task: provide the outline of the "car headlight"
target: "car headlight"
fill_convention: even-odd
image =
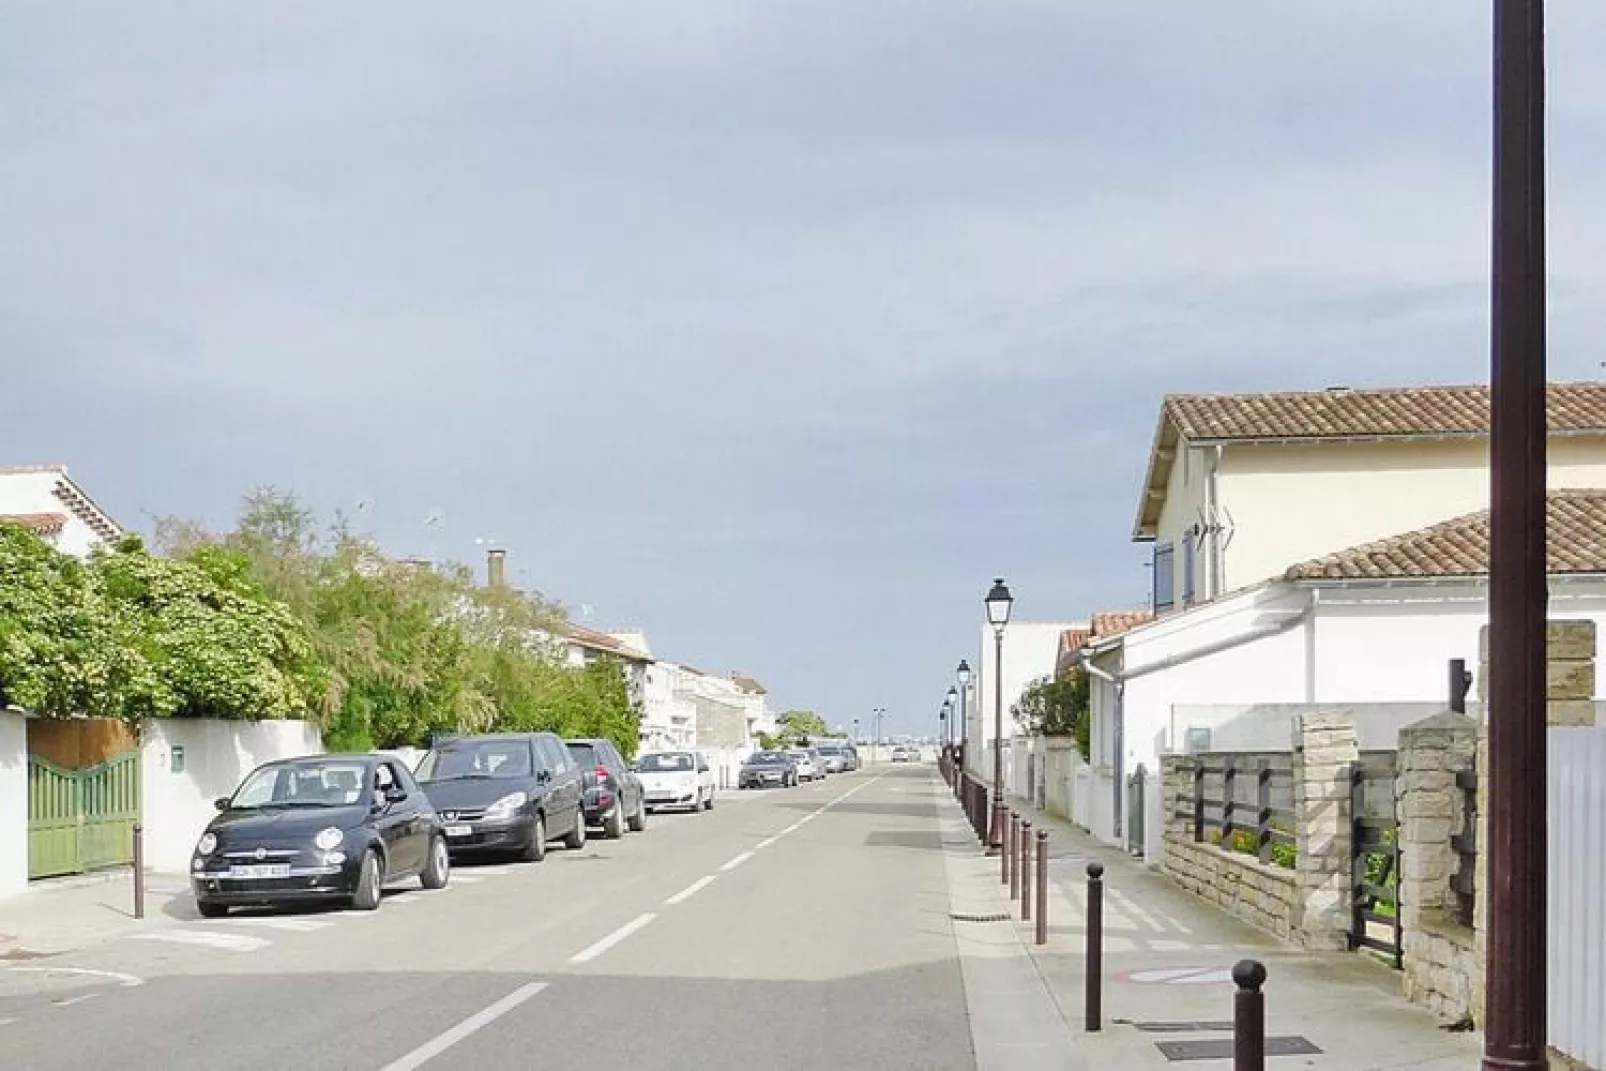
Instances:
[[[199,840],[196,847],[196,854],[203,856],[209,855],[217,848],[217,840],[216,835],[210,832],[205,832]]]
[[[506,817],[519,808],[525,805],[528,801],[527,793],[521,791],[508,794],[498,799],[486,809],[486,818],[501,818]]]
[[[344,835],[342,830],[336,827],[329,827],[320,831],[314,838],[314,844],[319,850],[327,852],[332,851],[337,848],[343,843]]]

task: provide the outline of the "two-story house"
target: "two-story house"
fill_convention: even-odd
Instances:
[[[1387,710],[1444,701],[1449,657],[1477,662],[1477,634],[1486,616],[1489,393],[1485,386],[1458,386],[1165,398],[1147,467],[1133,539],[1153,544],[1155,620],[1083,647],[1081,661],[1104,685],[1093,689],[1093,738],[1108,743],[1109,814],[1097,813],[1092,832],[1115,841],[1127,821],[1120,785],[1141,765],[1153,775],[1159,754],[1217,733],[1279,749],[1287,744],[1288,704],[1372,704],[1379,741],[1393,730]],[[1606,383],[1552,384],[1549,397],[1553,616],[1591,616],[1606,606],[1594,525],[1605,522],[1606,454]]]
[[[81,557],[86,556],[96,545],[112,542],[121,537],[123,529],[70,478],[66,465],[41,465],[0,467],[0,521],[22,524],[61,552]]]

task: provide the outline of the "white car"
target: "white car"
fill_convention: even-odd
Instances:
[[[712,810],[715,798],[715,780],[705,755],[691,751],[662,751],[643,754],[637,761],[634,768],[643,785],[645,808],[649,813],[668,808],[683,808],[695,811]]]
[[[793,749],[786,752],[796,761],[796,771],[798,779],[804,781],[812,781],[825,776],[825,771],[817,767],[810,752],[804,749]]]
[[[892,763],[918,763],[921,759],[919,748],[907,745],[899,745],[892,748],[891,759]]]

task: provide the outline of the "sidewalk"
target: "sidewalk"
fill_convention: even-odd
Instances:
[[[0,961],[20,961],[49,956],[111,941],[130,933],[173,925],[194,914],[185,874],[146,873],[144,920],[134,918],[132,871],[127,867],[91,875],[37,882],[21,893],[0,899]]]
[[[1238,959],[1253,958],[1267,966],[1266,1017],[1269,1059],[1290,1067],[1456,1071],[1478,1066],[1482,1047],[1477,1035],[1446,1032],[1429,1013],[1405,1002],[1398,973],[1362,954],[1304,952],[1202,903],[1117,848],[1101,844],[1064,821],[1016,800],[1012,805],[1050,835],[1049,940],[1035,947],[1030,924],[1015,923],[1092,1067],[1132,1070],[1198,1061],[1204,1067],[1228,1066],[1235,987],[1229,972]],[[1104,865],[1104,1028],[1096,1033],[1084,1032],[1086,864],[1094,860]],[[1290,1038],[1288,1055],[1276,1058],[1273,1038]],[[999,887],[997,860],[990,860],[992,885]],[[1226,1045],[1226,1055],[1208,1050]]]

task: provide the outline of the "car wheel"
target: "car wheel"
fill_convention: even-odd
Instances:
[[[378,909],[382,897],[383,879],[383,867],[377,852],[371,849],[364,854],[360,869],[356,889],[352,898],[352,907],[357,910],[370,911]]]
[[[710,791],[703,803],[703,809],[706,811],[711,811],[714,806],[714,793]]]
[[[613,813],[604,821],[604,836],[608,839],[618,839],[623,837],[626,830],[626,824],[623,801],[621,797],[616,803]]]
[[[525,847],[522,853],[522,859],[527,862],[542,862],[546,856],[547,850],[547,835],[544,816],[538,814],[535,818],[533,823],[529,842]]]
[[[444,888],[448,883],[450,872],[449,854],[444,838],[436,837],[431,840],[427,864],[420,876],[422,887],[427,890],[438,890]]]
[[[200,915],[204,918],[213,919],[225,917],[229,911],[228,906],[206,900],[197,900],[197,908]]]
[[[643,799],[638,798],[637,805],[628,822],[630,830],[634,832],[640,832],[644,830],[646,822],[646,811]]]
[[[587,833],[583,809],[576,807],[574,827],[564,838],[564,846],[570,850],[580,850],[586,845]]]

